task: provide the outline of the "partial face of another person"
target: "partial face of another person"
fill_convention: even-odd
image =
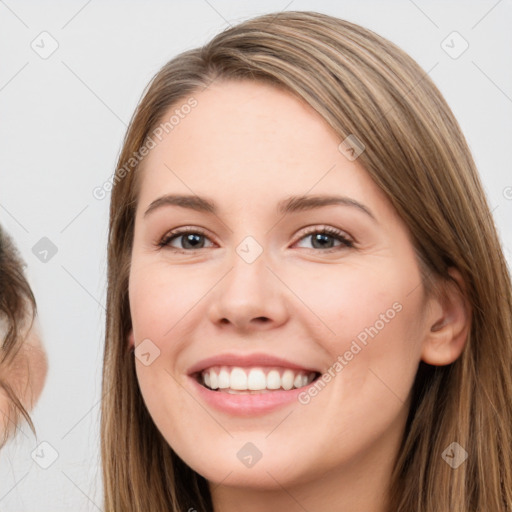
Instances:
[[[1,296],[0,321],[0,443],[4,441],[8,435],[14,434],[20,417],[16,418],[15,409],[11,394],[12,393],[28,413],[33,408],[42,391],[47,374],[48,366],[46,354],[41,338],[36,317],[32,320],[32,307],[23,285],[28,286],[23,275],[23,265],[10,238],[0,229],[0,292]],[[8,350],[7,345],[7,334],[14,324],[16,318],[16,337],[15,346]]]
[[[426,295],[415,251],[404,223],[361,165],[338,149],[341,140],[313,109],[286,92],[260,83],[223,81],[193,95],[198,104],[148,153],[141,173],[129,285],[129,295],[133,329],[126,343],[137,346],[136,373],[148,411],[168,443],[188,465],[212,482],[219,482],[229,474],[229,484],[249,487],[272,488],[303,483],[330,474],[368,470],[369,461],[390,461],[398,448],[408,412],[411,387],[437,311]],[[190,196],[190,201],[177,203],[169,196]],[[214,208],[205,208],[199,197],[213,204]],[[179,105],[170,108],[166,121]],[[311,382],[321,374],[331,375]],[[270,475],[279,475],[279,485]]]
[[[8,384],[25,409],[29,411],[33,409],[42,392],[46,378],[48,369],[47,356],[36,324],[30,329],[24,331],[22,335],[22,344],[13,361],[7,366],[2,366],[0,370],[0,377],[2,381]],[[6,430],[11,435],[15,433],[17,424],[14,419],[11,399],[4,389],[0,388],[0,440]],[[4,322],[0,328],[0,335],[5,336]]]

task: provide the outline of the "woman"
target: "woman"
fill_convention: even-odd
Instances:
[[[35,298],[23,272],[23,264],[14,243],[0,226],[0,333],[1,337],[0,350],[0,446],[6,442],[9,436],[14,433],[22,418],[26,420],[33,432],[35,432],[29,413],[40,395],[47,373],[47,358],[38,331],[34,323],[36,312]]]
[[[512,306],[510,277],[477,172],[461,130],[437,88],[413,60],[390,42],[360,26],[315,12],[284,12],[258,17],[224,31],[203,47],[177,56],[158,72],[146,91],[128,129],[114,179],[110,215],[107,326],[103,381],[102,448],[106,511],[254,511],[287,510],[405,512],[512,510]]]

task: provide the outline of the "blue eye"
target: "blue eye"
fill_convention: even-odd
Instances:
[[[181,252],[188,252],[191,250],[204,248],[205,244],[206,235],[197,229],[182,229],[167,233],[158,245],[161,247],[167,247],[179,250],[185,249],[186,251]],[[172,242],[182,239],[181,247],[175,247]]]
[[[174,251],[183,253],[206,248],[205,241],[211,241],[199,228],[182,228],[167,233],[157,245],[161,248],[168,248]],[[354,243],[343,232],[333,228],[327,227],[314,227],[300,237],[299,242],[310,238],[314,249],[319,249],[325,252],[329,252],[340,249],[353,247]],[[178,247],[174,244],[178,240]]]
[[[301,237],[299,241],[310,238],[314,249],[317,248],[327,251],[331,251],[340,248],[353,247],[354,244],[343,232],[333,228],[327,227],[320,229],[317,227],[313,227],[306,234]],[[333,245],[336,241],[340,243],[337,247]]]

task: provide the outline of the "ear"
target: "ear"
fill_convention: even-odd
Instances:
[[[133,332],[133,328],[131,329],[130,330],[128,336],[128,347],[131,351],[132,350],[135,348],[134,336]]]
[[[425,363],[436,366],[444,366],[452,363],[460,356],[466,343],[470,331],[471,319],[471,310],[466,294],[465,284],[458,270],[451,267],[448,271],[453,280],[445,280],[436,285],[436,290],[429,302],[428,322],[427,326],[429,330],[424,340],[422,351],[422,359]]]

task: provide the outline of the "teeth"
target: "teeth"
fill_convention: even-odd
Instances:
[[[211,372],[210,375],[210,386],[212,389],[216,389],[219,387],[218,384],[218,377],[217,373],[213,372]]]
[[[219,373],[218,386],[221,389],[225,389],[230,387],[230,375],[228,371],[224,368],[223,367]]]
[[[247,385],[248,379],[246,373],[240,368],[233,368],[231,372],[230,379],[230,388],[234,390],[247,390]]]
[[[225,392],[236,394],[241,392],[252,393],[258,392],[263,393],[280,389],[288,390],[305,386],[313,381],[316,375],[315,372],[308,372],[301,370],[284,369],[280,368],[264,369],[260,367],[251,368],[231,367],[212,367],[202,372],[202,383],[207,387],[214,390],[218,389]]]
[[[282,386],[285,390],[289,390],[293,387],[295,375],[293,371],[291,370],[286,370],[283,375],[282,378]]]
[[[267,378],[267,386],[265,386],[269,389],[277,389],[281,388],[281,379],[279,371],[276,370],[272,370],[268,373]]]
[[[266,377],[264,373],[261,369],[252,369],[249,374],[247,381],[247,389],[252,390],[262,390],[266,388]],[[236,389],[238,388],[233,388]]]

